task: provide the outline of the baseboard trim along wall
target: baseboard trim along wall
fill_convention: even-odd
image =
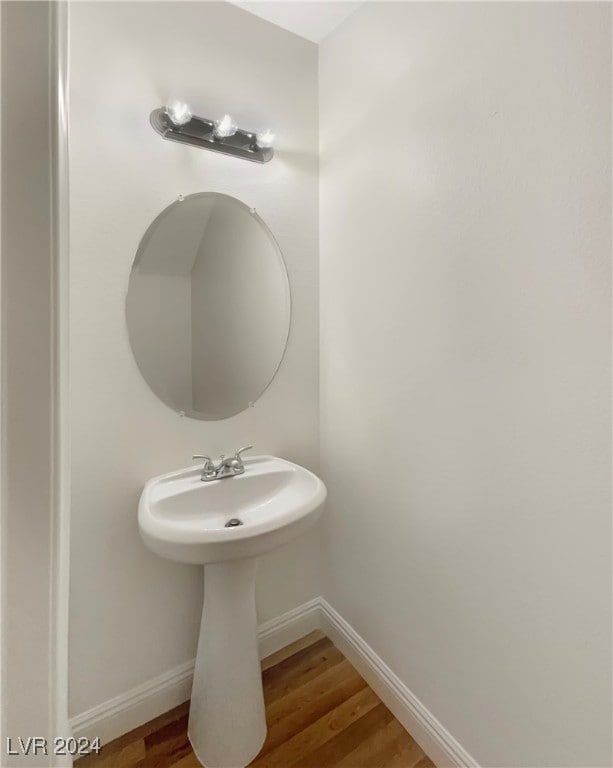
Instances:
[[[353,628],[320,596],[259,626],[258,635],[261,659],[316,629],[321,629],[348,659],[399,721],[406,728],[439,768],[480,768],[475,760],[393,672]],[[194,665],[192,660],[71,719],[74,737],[100,738],[102,745],[164,713],[188,699],[190,695]]]
[[[388,708],[439,768],[479,768],[477,761],[465,750],[436,718],[383,661],[363,639],[330,605],[325,599],[320,598],[320,627],[335,645],[351,663]]]

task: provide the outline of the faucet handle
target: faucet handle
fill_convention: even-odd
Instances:
[[[235,456],[234,458],[239,459],[240,459],[240,454],[244,452],[252,449],[254,447],[251,445],[244,447],[236,451]]]
[[[212,462],[211,458],[205,455],[193,455],[191,460],[204,460],[205,469],[206,469],[213,466],[213,462]]]
[[[246,451],[252,449],[253,446],[246,446],[236,451],[234,455],[231,459],[227,460],[228,467],[236,474],[240,474],[245,471],[244,465],[240,454]]]

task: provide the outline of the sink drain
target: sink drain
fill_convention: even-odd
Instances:
[[[236,518],[231,518],[225,525],[225,527],[234,527],[238,526],[243,525],[242,521],[240,519]]]

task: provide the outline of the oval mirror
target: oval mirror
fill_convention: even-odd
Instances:
[[[229,417],[245,409],[263,393],[275,375],[284,353],[290,325],[290,293],[287,273],[281,252],[269,229],[254,211],[233,197],[216,193],[200,193],[187,196],[167,207],[150,225],[141,241],[132,267],[126,303],[127,324],[130,342],[138,367],[153,392],[172,409],[195,418],[211,420]]]

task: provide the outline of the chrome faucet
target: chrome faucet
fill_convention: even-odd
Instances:
[[[232,456],[227,458],[222,454],[218,465],[214,464],[210,457],[203,455],[193,455],[192,460],[205,460],[201,474],[201,480],[205,482],[235,476],[244,473],[245,467],[240,455],[246,451],[252,449],[253,446],[247,446],[240,449]]]

